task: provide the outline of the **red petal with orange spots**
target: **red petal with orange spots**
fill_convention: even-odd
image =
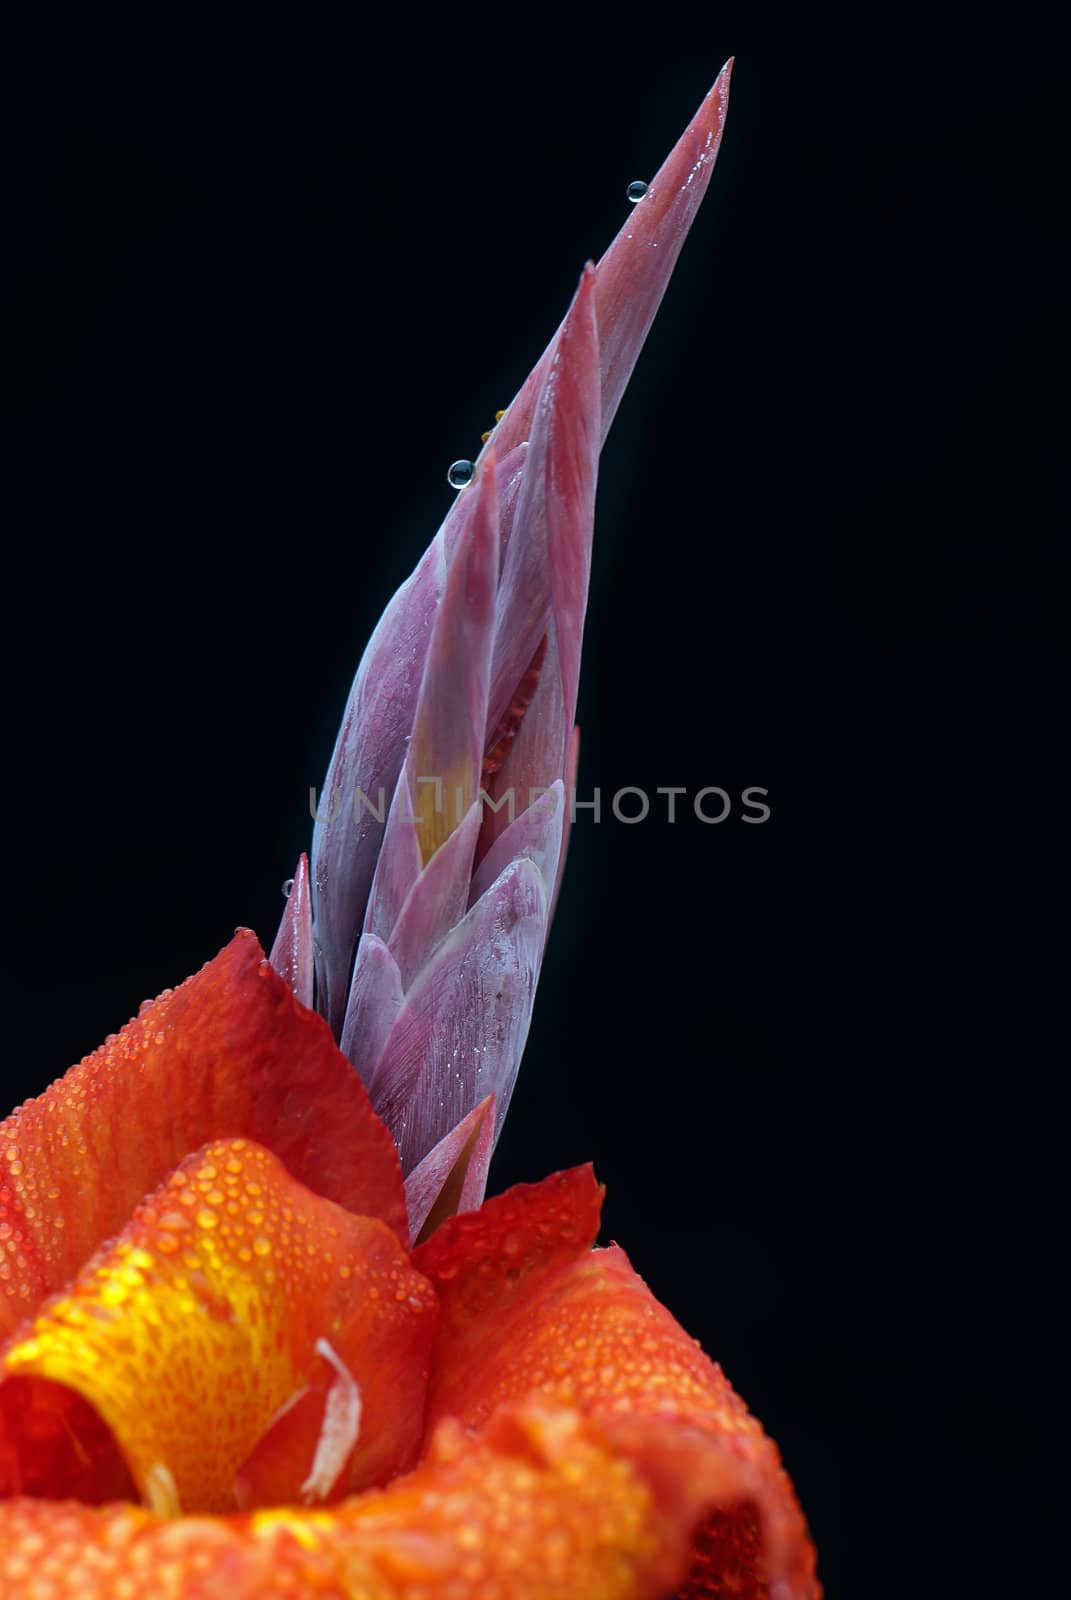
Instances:
[[[621,1249],[586,1250],[597,1225],[599,1194],[588,1169],[577,1169],[500,1195],[472,1217],[452,1217],[413,1258],[436,1287],[444,1310],[429,1395],[429,1427],[447,1415],[475,1428],[485,1425],[503,1405],[533,1398],[569,1407],[602,1426],[643,1472],[655,1445],[661,1453],[657,1474],[673,1495],[685,1480],[708,1483],[706,1528],[695,1550],[696,1574],[686,1595],[720,1594],[717,1562],[723,1558],[735,1574],[734,1595],[764,1597],[780,1582],[785,1598],[815,1595],[814,1555],[802,1516],[777,1452],[721,1373],[635,1274]],[[665,1451],[681,1450],[681,1473],[667,1472]]]
[[[297,1422],[245,1478],[246,1495],[297,1501],[311,1489],[318,1499],[387,1481],[414,1461],[421,1438],[430,1351],[438,1316],[434,1293],[382,1221],[350,1214],[296,1182],[273,1154],[247,1140],[213,1142],[188,1158],[135,1213],[127,1229],[86,1267],[70,1290],[46,1303],[25,1335],[10,1342],[0,1361],[0,1493],[99,1499],[131,1489],[121,1481],[124,1464],[144,1501],[166,1512],[235,1510],[235,1477],[285,1404],[314,1386],[326,1350],[337,1372],[357,1395],[360,1428],[322,1441],[325,1407],[296,1407]]]
[[[65,1286],[102,1241],[123,1227],[135,1206],[189,1153],[211,1139],[234,1135],[255,1139],[275,1152],[295,1178],[354,1213],[382,1218],[404,1243],[408,1236],[400,1163],[392,1139],[373,1111],[357,1075],[335,1046],[326,1023],[296,1000],[285,981],[270,968],[253,934],[242,930],[220,954],[186,982],[143,1007],[137,1018],[48,1089],[0,1123],[0,1335],[33,1311],[44,1295]]]
[[[427,1241],[413,1252],[413,1264],[436,1284],[444,1309],[444,1335],[448,1341],[436,1368],[451,1366],[458,1358],[467,1364],[479,1362],[490,1317],[526,1300],[545,1278],[588,1252],[598,1233],[604,1188],[596,1182],[591,1164],[553,1174],[537,1184],[521,1184],[485,1202],[479,1210],[448,1217]]]

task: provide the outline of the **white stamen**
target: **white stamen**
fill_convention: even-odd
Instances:
[[[179,1518],[182,1512],[176,1485],[172,1474],[165,1464],[158,1462],[149,1469],[145,1476],[144,1492],[150,1510],[159,1516],[167,1518]]]
[[[320,1434],[309,1475],[301,1486],[300,1492],[304,1503],[325,1499],[334,1487],[359,1437],[362,1406],[359,1386],[345,1365],[326,1340],[317,1339],[315,1351],[336,1370],[337,1377],[328,1391]]]

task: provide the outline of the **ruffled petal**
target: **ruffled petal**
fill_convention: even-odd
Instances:
[[[402,1178],[396,1147],[322,1020],[297,1001],[284,980],[269,966],[254,936],[243,929],[217,957],[175,990],[165,992],[94,1053],[0,1124],[0,1337],[33,1311],[45,1295],[65,1286],[102,1241],[123,1227],[135,1206],[190,1152],[214,1137],[237,1136],[253,1138],[275,1152],[295,1178],[354,1213],[382,1218],[405,1244],[409,1241]]]
[[[436,1298],[383,1221],[350,1214],[296,1182],[269,1151],[244,1139],[212,1142],[188,1158],[136,1212],[124,1232],[83,1270],[71,1290],[47,1303],[25,1335],[12,1340],[0,1361],[0,1494],[30,1493],[56,1499],[86,1491],[84,1465],[94,1463],[105,1494],[115,1492],[120,1456],[146,1504],[172,1512],[236,1510],[235,1477],[244,1464],[245,1503],[340,1493],[386,1481],[413,1463],[421,1440],[428,1365],[437,1319]],[[350,1397],[351,1423],[344,1453],[336,1449],[346,1418],[321,1381],[324,1355]],[[288,1424],[257,1457],[255,1448],[285,1405],[294,1411]]]
[[[491,1321],[516,1304],[524,1305],[547,1278],[587,1255],[598,1233],[604,1188],[596,1182],[591,1164],[555,1173],[538,1183],[518,1185],[484,1203],[478,1211],[449,1217],[412,1255],[413,1265],[437,1286],[444,1314],[435,1363],[436,1382],[447,1383],[450,1374],[483,1361],[485,1333]],[[436,1412],[444,1415],[449,1399]]]
[[[662,1600],[676,1580],[708,1482],[678,1443],[648,1449],[646,1462],[615,1450],[604,1431],[567,1410],[527,1406],[506,1409],[479,1439],[449,1421],[440,1427],[423,1466],[388,1490],[359,1496],[332,1512],[266,1511],[247,1518],[184,1518],[172,1524],[132,1507],[91,1508],[21,1499],[0,1506],[0,1600],[24,1600],[34,1580],[62,1582],[55,1592],[85,1600],[168,1600],[172,1597],[329,1597],[345,1600]]]
[[[447,1416],[481,1429],[505,1406],[533,1399],[569,1407],[601,1427],[643,1467],[647,1451],[680,1449],[690,1474],[702,1473],[708,1485],[703,1586],[689,1588],[688,1595],[721,1594],[718,1560],[731,1561],[743,1597],[780,1593],[781,1600],[816,1596],[813,1547],[779,1454],[717,1367],[650,1292],[618,1247],[592,1251],[585,1248],[596,1232],[601,1194],[586,1167],[496,1196],[474,1215],[447,1220],[412,1259],[438,1290],[443,1313],[430,1386],[428,1427]]]
[[[510,1191],[474,1213],[446,1221],[413,1258],[438,1291],[444,1313],[432,1375],[432,1431],[420,1466],[385,1490],[356,1496],[329,1512],[267,1511],[248,1517],[186,1517],[172,1524],[125,1506],[96,1511],[18,1499],[0,1507],[0,1598],[24,1592],[17,1585],[62,1569],[86,1600],[126,1594],[325,1595],[407,1600],[663,1600],[672,1593],[694,1600],[730,1593],[742,1600],[819,1600],[813,1549],[777,1453],[715,1367],[652,1297],[618,1250],[590,1251],[602,1198],[589,1167]]]

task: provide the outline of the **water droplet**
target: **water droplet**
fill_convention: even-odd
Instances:
[[[629,184],[627,191],[627,198],[632,203],[636,203],[643,198],[647,191],[647,183],[641,180],[635,180]]]
[[[281,888],[284,899],[289,899],[291,893],[294,885],[294,878],[292,877],[283,881]]]
[[[461,489],[471,482],[474,472],[474,463],[469,460],[457,460],[448,468],[447,480],[452,488]]]

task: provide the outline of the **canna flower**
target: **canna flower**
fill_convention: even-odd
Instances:
[[[602,1194],[588,1167],[515,1188],[443,1223],[412,1250],[398,1150],[322,1019],[299,1001],[245,931],[217,956],[0,1126],[1,1329],[10,1331],[0,1359],[0,1597],[319,1596],[545,1600],[718,1595],[807,1600],[816,1595],[811,1544],[777,1452],[714,1366],[645,1287],[617,1246],[593,1251]]]
[[[309,868],[302,857],[270,960],[246,929],[198,973],[156,1000],[0,1129],[0,1599],[320,1596],[367,1600],[690,1600],[730,1593],[748,1600],[819,1600],[812,1543],[779,1455],[717,1368],[650,1293],[618,1246],[596,1249],[602,1191],[586,1166],[483,1200],[488,1163],[515,1078],[564,855],[597,454],[708,177],[725,115],[727,68],[609,253],[585,274],[562,327],[487,443],[423,562],[389,607],[360,666],[326,785]]]

